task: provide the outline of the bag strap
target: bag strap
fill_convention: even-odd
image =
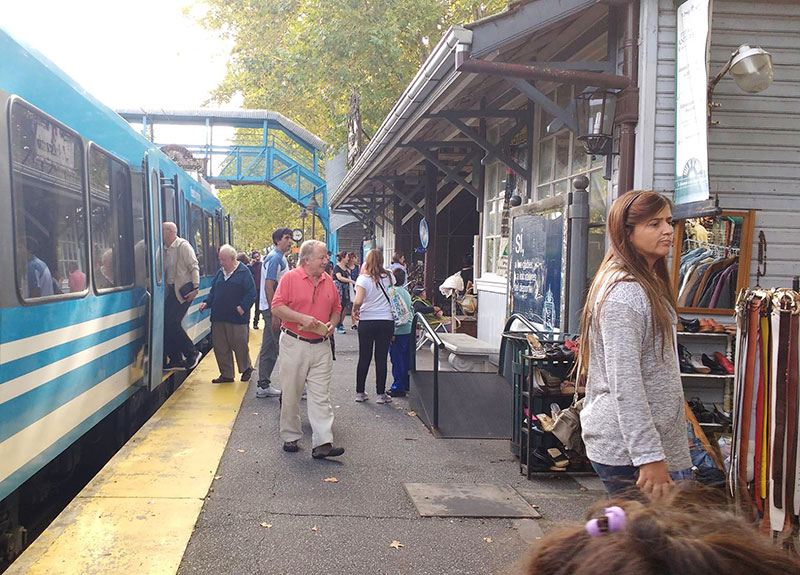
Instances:
[[[386,290],[382,284],[382,281],[378,280],[377,283],[386,298],[393,313],[394,315],[394,308]]]

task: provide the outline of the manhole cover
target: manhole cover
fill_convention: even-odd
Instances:
[[[541,516],[514,489],[507,485],[481,484],[443,484],[403,483],[404,487],[420,515],[424,517],[476,517],[499,518],[537,518]]]

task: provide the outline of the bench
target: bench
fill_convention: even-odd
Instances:
[[[448,360],[449,364],[457,371],[495,371],[489,363],[493,358],[496,362],[499,356],[500,346],[488,343],[464,333],[439,333],[438,335],[444,346],[450,353]]]

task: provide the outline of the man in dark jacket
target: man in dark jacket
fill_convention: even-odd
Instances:
[[[249,336],[249,312],[256,298],[256,292],[252,274],[245,265],[238,261],[236,250],[226,243],[219,250],[218,256],[221,267],[214,277],[210,293],[206,300],[200,305],[200,311],[211,307],[212,343],[221,375],[211,383],[225,383],[234,381],[234,369],[232,353],[236,355],[236,362],[241,373],[241,381],[249,381],[253,370],[249,354],[248,340]]]
[[[253,276],[254,281],[257,291],[261,283],[261,274],[262,264],[261,253],[257,250],[253,250],[251,253],[251,264],[248,266]],[[256,296],[253,323],[253,329],[259,329],[259,324],[261,313],[259,302],[260,298]]]

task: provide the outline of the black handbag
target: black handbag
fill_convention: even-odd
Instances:
[[[193,284],[192,282],[188,282],[179,288],[179,292],[182,298],[186,299],[187,295],[196,289]]]

